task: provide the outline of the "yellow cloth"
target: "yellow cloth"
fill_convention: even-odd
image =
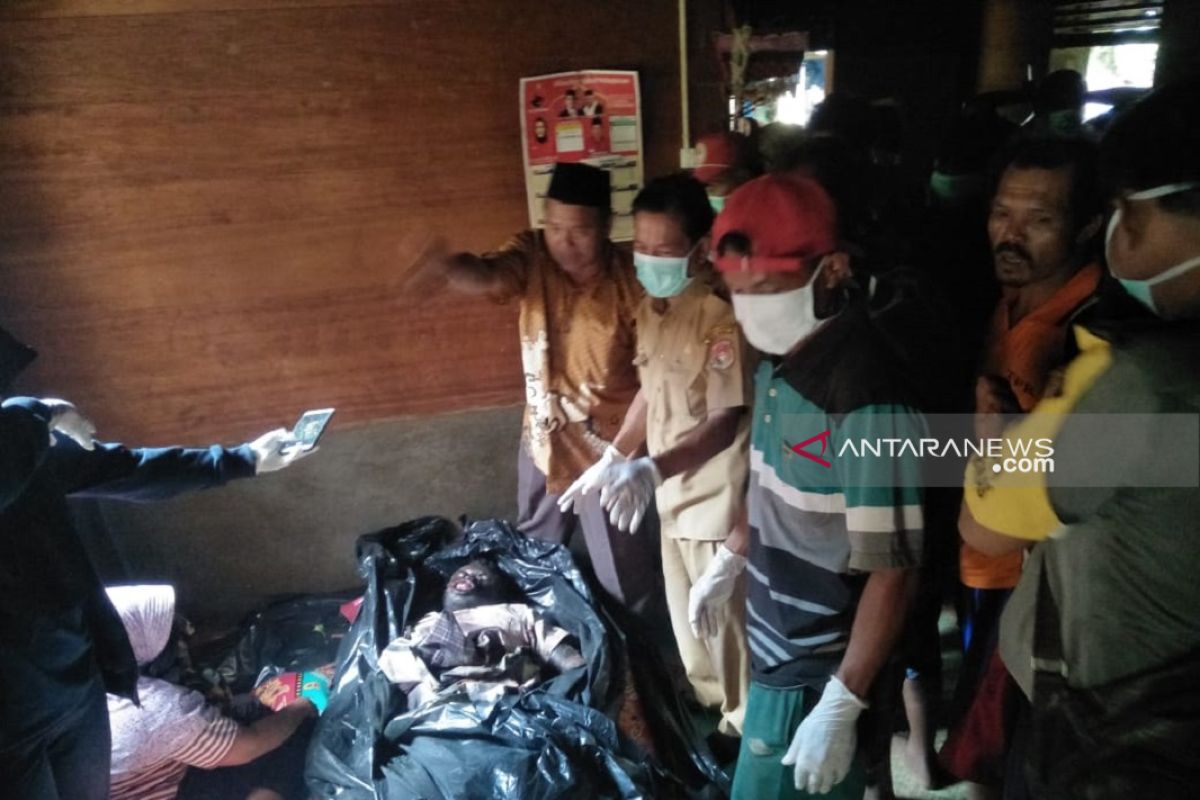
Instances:
[[[1018,401],[1022,412],[1029,413],[1040,401],[1051,371],[1062,363],[1066,342],[1071,333],[1068,322],[1071,315],[1095,292],[1103,271],[1099,264],[1090,264],[1081,269],[1048,300],[1015,323],[1011,323],[1008,303],[1002,300],[996,307],[983,372],[1004,378]],[[985,555],[963,542],[960,552],[960,579],[964,586],[977,589],[1009,589],[1017,586],[1023,566],[1023,552],[1017,551],[997,556]]]
[[[1061,525],[1051,505],[1044,475],[1032,482],[1029,475],[1017,473],[993,473],[993,459],[973,457],[967,465],[963,497],[974,519],[986,528],[1011,537],[1035,541],[1045,540]],[[1042,399],[1028,416],[1005,432],[1005,439],[1010,441],[1054,438],[1061,429],[1066,416],[1112,363],[1111,344],[1080,327],[1075,327],[1075,336],[1081,353],[1066,367],[1061,395]]]

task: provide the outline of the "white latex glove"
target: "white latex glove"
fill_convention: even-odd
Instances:
[[[796,789],[814,794],[825,794],[846,777],[852,763],[856,748],[856,720],[867,705],[845,687],[837,677],[831,677],[817,704],[799,725],[788,750],[782,760],[784,766],[794,766],[794,781]]]
[[[702,639],[716,636],[727,611],[727,606],[735,587],[738,576],[745,570],[747,560],[722,544],[711,562],[689,592],[688,612],[690,626],[695,636]]]
[[[624,531],[635,533],[640,525],[647,507],[653,502],[655,491],[662,484],[662,477],[653,459],[649,457],[644,457],[614,465],[604,475],[600,498],[605,511],[609,512],[610,523]]]
[[[578,502],[581,506],[583,496],[595,490],[601,486],[607,472],[612,465],[626,462],[628,459],[610,444],[605,450],[601,458],[587,469],[560,497],[558,504],[561,511],[565,513],[572,511]]]
[[[68,437],[85,449],[90,451],[94,449],[94,437],[96,429],[93,423],[81,414],[73,404],[65,400],[54,398],[43,398],[40,402],[49,408],[51,415],[49,426],[51,430],[50,441],[52,446],[56,443],[55,432]]]
[[[256,475],[280,470],[315,452],[318,448],[305,449],[297,441],[289,430],[282,428],[267,432],[248,444],[256,456],[255,471]]]

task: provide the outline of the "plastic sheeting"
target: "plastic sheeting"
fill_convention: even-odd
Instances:
[[[341,609],[356,593],[342,592],[334,594],[302,596],[282,601],[252,615],[241,626],[241,634],[236,645],[215,670],[214,679],[219,679],[234,695],[247,692],[268,674],[311,671],[335,662],[341,645],[351,626]]]
[[[360,539],[357,546],[358,566],[366,588],[361,610],[339,652],[328,710],[321,719],[309,753],[306,777],[310,788],[318,797],[342,800],[476,798],[629,798],[684,795],[683,784],[654,764],[642,749],[620,735],[608,714],[622,693],[620,668],[612,657],[622,651],[620,634],[604,621],[566,548],[519,536],[503,522],[476,522],[462,530],[444,518],[422,518]],[[379,671],[377,658],[382,649],[424,613],[439,607],[441,593],[450,574],[472,558],[489,554],[541,613],[576,637],[587,665],[546,680],[532,691],[521,692],[483,685],[449,687],[420,708],[408,709],[406,696]],[[691,753],[696,771],[723,780],[716,767]]]

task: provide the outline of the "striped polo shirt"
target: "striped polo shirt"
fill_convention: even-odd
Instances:
[[[239,724],[224,716],[199,693],[168,682],[143,676],[138,681],[139,705],[134,705],[130,700],[110,694],[107,698],[112,736],[111,800],[169,800],[176,797],[189,766],[207,769],[215,768],[230,751],[239,732]]]
[[[750,459],[747,624],[753,681],[779,687],[823,683],[837,668],[846,649],[856,608],[868,572],[879,569],[917,567],[922,550],[923,520],[919,462],[915,454],[875,458],[838,457],[846,441],[871,441],[921,437],[925,429],[923,417],[906,404],[867,404],[843,414],[829,414],[787,381],[787,370],[765,359],[756,371]]]

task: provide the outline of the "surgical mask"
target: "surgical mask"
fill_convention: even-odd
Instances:
[[[696,250],[694,246],[686,255],[679,257],[657,256],[634,252],[633,259],[639,281],[650,295],[657,298],[665,298],[677,295],[686,289],[692,280],[688,273],[688,266],[692,253]]]
[[[721,213],[725,206],[726,197],[722,195],[716,195],[708,194],[708,200],[710,205],[715,213]]]
[[[734,313],[749,343],[761,352],[773,355],[784,355],[789,352],[800,342],[812,334],[821,323],[816,315],[814,305],[814,289],[823,261],[807,285],[789,291],[772,294],[753,294],[733,293],[732,300]]]
[[[1113,260],[1111,254],[1111,244],[1113,235],[1119,223],[1122,210],[1119,205],[1112,215],[1107,225],[1105,239],[1105,255],[1110,271],[1123,287],[1128,294],[1158,316],[1162,314],[1154,301],[1152,287],[1178,277],[1200,266],[1200,255],[1183,261],[1150,278],[1144,279],[1123,278],[1113,273]],[[1193,189],[1200,185],[1194,182],[1162,185],[1128,195],[1123,199],[1132,201],[1153,199]]]
[[[931,175],[929,184],[931,193],[942,205],[962,205],[974,199],[982,196],[986,191],[986,177],[979,174],[967,174],[955,175],[934,171]]]

